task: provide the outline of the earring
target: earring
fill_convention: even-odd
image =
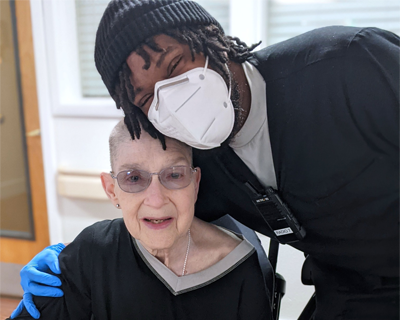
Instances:
[[[116,204],[116,206],[119,210],[120,207],[120,204]]]

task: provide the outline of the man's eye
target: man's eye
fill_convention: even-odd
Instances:
[[[173,72],[179,64],[182,59],[182,56],[180,56],[177,62],[173,64],[173,65],[170,71],[169,70],[169,75],[167,76],[171,76]]]
[[[151,99],[153,96],[153,94],[149,94],[149,95],[145,97],[143,102],[140,103],[139,107],[142,108],[146,105],[150,98]]]

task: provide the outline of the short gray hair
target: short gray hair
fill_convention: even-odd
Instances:
[[[109,143],[110,159],[111,169],[114,170],[114,164],[117,157],[119,146],[123,143],[127,143],[132,140],[131,136],[126,125],[125,126],[124,120],[120,120],[117,124],[113,129],[109,137]]]
[[[131,135],[123,119],[117,123],[117,124],[113,129],[109,137],[109,143],[110,159],[111,169],[114,170],[114,164],[117,158],[120,145],[124,143],[128,143],[132,141]],[[172,141],[173,140],[177,142],[180,146],[188,152],[190,159],[190,164],[193,165],[192,148],[186,144],[173,138],[165,137],[166,144],[168,140]],[[146,132],[142,132],[142,134],[149,134]],[[161,143],[159,147],[162,147]]]

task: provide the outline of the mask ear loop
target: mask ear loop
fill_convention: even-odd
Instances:
[[[230,100],[231,96],[232,80],[231,73],[229,69],[227,64],[225,64],[225,66],[229,76],[229,82],[228,97]]]
[[[225,67],[228,73],[229,77],[229,82],[228,97],[230,100],[231,95],[231,91],[232,83],[231,73],[229,69],[227,64],[225,64]],[[201,78],[204,79],[205,79],[206,72],[208,67],[209,58],[210,57],[206,56],[206,60],[203,73]]]
[[[207,55],[206,58],[204,69],[202,75],[204,80],[208,66],[209,58]]]

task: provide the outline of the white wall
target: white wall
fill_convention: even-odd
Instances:
[[[56,149],[55,147],[57,168],[78,173],[92,173],[109,172],[110,168],[108,146],[108,137],[112,129],[119,119],[95,118],[82,118],[58,117],[54,119],[54,132],[56,143]],[[62,238],[58,241],[68,242],[72,241],[81,230],[97,221],[105,219],[112,219],[121,216],[121,211],[117,209],[107,200],[95,200],[64,197],[57,195],[58,212],[61,218],[62,232]],[[98,181],[99,185],[101,184],[99,176]]]
[[[106,200],[95,200],[64,197],[58,193],[57,182],[60,171],[91,176],[102,171],[109,171],[108,144],[108,136],[112,128],[122,116],[121,112],[117,111],[111,99],[100,99],[94,100],[82,99],[79,95],[79,80],[76,76],[79,62],[76,51],[76,43],[68,42],[76,40],[76,32],[73,19],[63,27],[63,23],[72,12],[73,1],[59,1],[31,0],[35,56],[42,138],[50,235],[52,243],[72,241],[82,229],[99,220],[120,217],[120,211],[116,209]],[[278,262],[278,270],[287,280],[287,292],[281,308],[281,319],[296,319],[311,295],[313,289],[303,286],[300,282],[300,270],[304,259],[301,253],[288,246],[282,246]],[[268,253],[268,239],[264,237],[265,248]],[[236,6],[236,16],[240,13]]]

